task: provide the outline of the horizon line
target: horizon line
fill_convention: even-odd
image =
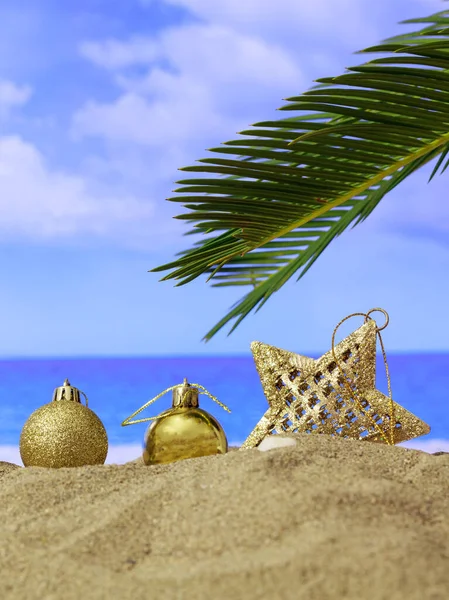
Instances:
[[[37,361],[41,360],[45,361],[74,360],[143,360],[147,359],[151,360],[168,359],[194,359],[239,358],[252,358],[252,353],[226,353],[208,354],[204,353],[190,354],[161,354],[157,355],[145,354],[89,354],[67,355],[10,355],[0,356],[0,362],[15,361]],[[443,350],[406,350],[388,351],[386,356],[416,356],[449,355],[449,349]],[[296,353],[313,358],[318,358],[322,356],[327,352],[308,352]],[[376,352],[376,356],[381,356],[381,352]]]

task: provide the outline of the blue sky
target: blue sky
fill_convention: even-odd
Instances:
[[[192,238],[183,238],[184,223],[171,219],[181,207],[165,201],[181,174],[176,170],[208,155],[205,149],[235,137],[236,132],[259,120],[282,117],[275,109],[283,105],[282,99],[305,91],[317,77],[341,74],[345,67],[362,62],[352,52],[409,29],[397,21],[430,14],[446,7],[438,0],[317,0],[313,2],[252,0],[82,0],[64,3],[53,0],[2,0],[0,7],[0,185],[1,273],[0,306],[2,317],[0,356],[52,356],[224,354],[248,354],[250,342],[256,339],[301,352],[327,351],[334,325],[347,314],[381,306],[390,313],[390,325],[383,336],[389,352],[449,351],[449,324],[447,310],[449,259],[449,214],[447,172],[427,185],[430,168],[423,169],[385,198],[372,217],[336,241],[298,284],[293,279],[254,316],[249,316],[229,338],[224,330],[206,345],[200,339],[242,295],[242,289],[212,289],[202,279],[179,289],[146,271],[173,258],[174,253],[190,245]],[[346,333],[359,324],[348,324]]]

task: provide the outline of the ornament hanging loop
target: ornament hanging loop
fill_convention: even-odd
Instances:
[[[130,421],[136,416],[168,392],[174,390],[181,388],[185,388],[185,391],[181,398],[181,401],[178,406],[181,407],[184,401],[188,396],[190,391],[194,390],[196,388],[202,390],[202,393],[208,396],[222,408],[226,411],[230,413],[230,409],[209,392],[204,386],[196,383],[189,384],[185,378],[183,383],[172,386],[166,389],[142,406],[121,423],[121,426],[125,426],[158,420],[159,416],[151,417]]]
[[[380,332],[388,326],[389,322],[389,315],[384,309],[378,308],[374,308],[365,313],[352,313],[340,321],[335,328],[332,337],[332,356],[337,366],[343,377],[343,382],[349,394],[349,396],[354,402],[359,411],[363,412],[363,409],[358,398],[358,393],[353,381],[344,371],[335,354],[335,336],[337,331],[343,322],[355,316],[365,316],[365,325],[369,320],[373,320],[370,314],[374,312],[379,312],[383,313],[386,319],[385,324],[379,328],[376,322],[376,333],[378,337],[382,352],[385,367],[390,403],[390,410],[389,421],[390,423],[389,440],[375,419],[370,418],[376,430],[388,445],[395,445],[395,424],[394,405],[392,396],[389,369],[385,350]]]
[[[179,387],[179,383],[178,385],[172,386],[166,389],[162,392],[150,400],[137,410],[133,413],[121,423],[121,426],[126,426],[155,420],[159,417],[148,417],[143,419],[139,419],[132,421],[130,420],[139,414],[144,410],[151,405],[168,392],[173,390]]]
[[[204,391],[202,392],[205,396],[206,395],[216,403],[227,412],[231,414],[231,411],[225,404],[220,401],[214,396],[203,386],[202,385],[193,383],[192,386]]]
[[[378,327],[376,322],[377,330],[378,333],[387,327],[389,323],[389,316],[388,314],[384,309],[380,308],[373,308],[366,313],[365,319],[365,323],[371,318],[370,314],[374,312],[380,312],[384,315],[386,320],[384,325],[382,327]]]

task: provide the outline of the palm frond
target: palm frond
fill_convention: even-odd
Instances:
[[[152,271],[172,270],[162,280],[175,279],[183,286],[206,272],[215,286],[250,285],[254,288],[205,336],[209,339],[231,320],[235,320],[231,332],[254,309],[258,309],[297,272],[300,279],[337,235],[367,218],[385,195],[409,175],[433,159],[440,158],[430,178],[440,169],[449,151],[449,11],[442,12],[413,22],[427,24],[422,30],[387,40],[360,52],[389,55],[349,69],[342,76],[318,79],[318,85],[298,96],[287,98],[282,111],[304,112],[291,118],[257,123],[241,133],[243,137],[209,150],[213,155],[181,170],[203,175],[179,181],[180,187],[173,191],[180,195],[167,200],[183,203],[188,212],[176,217],[193,223],[193,230],[203,234],[201,240],[174,261]]]

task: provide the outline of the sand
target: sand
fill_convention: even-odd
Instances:
[[[5,600],[145,600],[257,600],[262,599],[301,600],[354,599],[361,600],[449,600],[449,454],[431,455],[416,450],[302,434],[294,437],[298,444],[264,452],[257,449],[231,452],[226,455],[188,460],[164,466],[147,467],[139,460],[129,464],[56,470],[15,468],[0,462],[0,599]]]

